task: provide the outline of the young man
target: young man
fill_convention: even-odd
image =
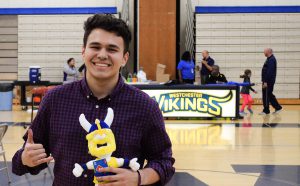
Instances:
[[[117,148],[112,156],[130,159],[137,157],[142,168],[146,159],[147,165],[137,173],[127,169],[117,168],[103,168],[102,171],[114,173],[115,175],[99,177],[98,181],[109,181],[114,183],[103,184],[122,186],[126,185],[135,186],[139,184],[145,185],[152,184],[163,185],[167,183],[174,173],[171,143],[165,129],[162,115],[156,102],[139,90],[124,83],[119,74],[119,69],[126,64],[129,56],[128,49],[131,38],[131,34],[126,24],[121,20],[108,15],[94,15],[85,22],[82,55],[86,68],[85,79],[61,86],[51,91],[44,97],[39,111],[28,132],[24,137],[25,145],[15,155],[13,159],[13,172],[18,175],[26,173],[36,174],[47,166],[47,162],[55,159],[54,176],[54,185],[93,185],[93,171],[86,172],[87,176],[76,177],[71,173],[76,162],[86,162],[96,158],[89,155],[85,137],[87,133],[83,130],[78,121],[80,114],[84,113],[88,121],[93,122],[97,118],[103,120],[109,107],[114,110],[114,118],[111,128],[115,136]]]
[[[260,115],[265,115],[270,113],[269,104],[271,103],[275,110],[274,113],[279,113],[282,109],[282,107],[278,102],[273,92],[274,87],[276,79],[277,65],[277,61],[274,55],[273,56],[273,51],[271,48],[267,48],[264,50],[264,54],[267,58],[263,66],[262,71],[262,86],[263,100],[263,104],[264,108]]]

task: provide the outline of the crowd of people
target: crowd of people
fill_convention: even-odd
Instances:
[[[209,53],[206,49],[202,52],[202,56],[201,67],[199,65],[195,65],[193,60],[189,51],[185,51],[182,56],[180,61],[177,67],[178,72],[179,82],[182,83],[194,84],[196,74],[194,73],[200,71],[201,83],[202,85],[207,84],[227,83],[227,80],[224,74],[220,73],[220,68],[217,64],[216,66],[214,59],[210,57]]]
[[[180,61],[177,66],[179,81],[181,83],[194,84],[197,71],[200,75],[201,85],[210,84],[223,84],[228,82],[225,75],[220,72],[220,66],[216,65],[214,59],[210,57],[209,52],[205,49],[202,53],[201,67],[195,64],[193,60],[189,51],[185,51],[182,56]],[[274,113],[278,113],[282,110],[282,106],[278,102],[274,94],[273,95],[274,86],[276,81],[277,63],[276,59],[271,48],[267,48],[263,51],[267,61],[264,62],[261,74],[262,92],[262,99],[264,108],[260,115],[266,115],[270,113],[269,104],[271,104],[275,110]],[[258,93],[252,88],[255,84],[251,82],[250,78],[252,73],[250,69],[245,69],[244,74],[240,76],[243,80],[243,85],[240,92],[243,100],[243,104],[240,111],[240,115],[246,115],[245,109],[246,105],[250,114],[253,114],[252,106],[253,100],[250,94],[250,90],[255,93]]]

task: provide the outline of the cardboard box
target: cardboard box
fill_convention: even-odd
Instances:
[[[157,64],[156,73],[157,74],[164,74],[165,73],[166,65],[161,64]]]
[[[157,82],[161,83],[164,82],[162,83],[167,82],[170,80],[170,75],[168,74],[159,74],[161,75],[157,75],[156,80]]]
[[[157,64],[156,73],[156,81],[160,83],[162,82],[166,82],[170,80],[170,74],[165,74],[166,65],[161,64]]]

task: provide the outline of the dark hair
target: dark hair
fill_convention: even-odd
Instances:
[[[86,67],[84,63],[79,67],[78,71],[81,72],[84,70],[85,70]]]
[[[214,69],[218,71],[219,72],[220,71],[220,67],[217,65],[212,65],[212,69],[214,70]]]
[[[93,30],[98,28],[115,34],[118,36],[122,37],[124,42],[124,53],[128,52],[129,48],[129,44],[131,40],[131,33],[128,27],[124,21],[120,19],[114,17],[113,15],[109,14],[95,14],[87,19],[84,24],[84,33],[83,44],[85,48],[86,46],[88,37],[92,31]]]
[[[251,70],[249,69],[247,69],[245,70],[243,75],[240,75],[240,78],[244,78],[247,77],[250,73],[251,75]]]
[[[73,59],[74,61],[74,58],[70,58],[67,60],[67,64],[69,64]]]
[[[191,61],[191,55],[189,51],[185,51],[182,55],[181,60],[187,61]]]

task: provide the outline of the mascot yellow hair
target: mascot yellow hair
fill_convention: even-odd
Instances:
[[[94,170],[94,182],[97,186],[99,183],[96,178],[96,177],[109,175],[109,173],[98,172],[98,170],[104,167],[112,167],[116,168],[119,167],[130,168],[134,171],[138,170],[140,166],[136,157],[130,160],[121,158],[116,158],[111,156],[116,149],[116,144],[114,135],[110,127],[113,121],[114,115],[112,108],[108,108],[107,116],[104,121],[95,120],[95,124],[90,124],[82,113],[79,118],[80,125],[82,126],[84,130],[88,132],[86,138],[88,141],[88,149],[90,154],[97,158],[94,160],[92,160],[84,164],[75,163],[73,171],[74,176],[79,177],[81,176],[84,170]]]

